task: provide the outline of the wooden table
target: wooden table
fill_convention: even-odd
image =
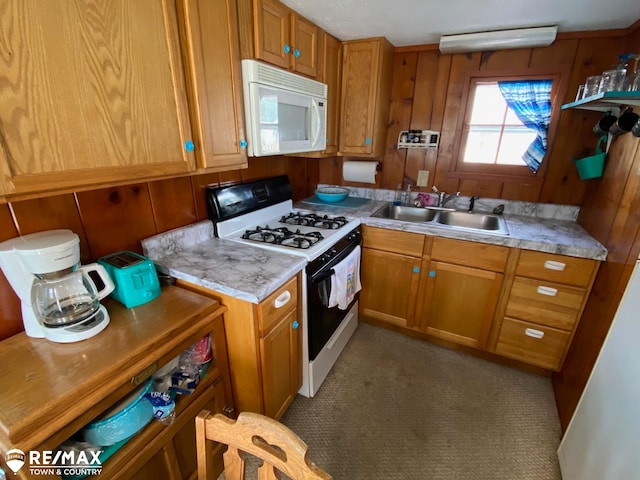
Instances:
[[[127,478],[161,450],[173,449],[171,442],[174,435],[198,413],[193,406],[201,403],[231,410],[233,405],[229,379],[229,371],[222,315],[226,308],[213,299],[176,287],[164,287],[161,296],[144,305],[129,309],[109,298],[104,302],[111,318],[109,326],[95,337],[81,342],[63,344],[27,337],[23,332],[0,343],[0,363],[3,372],[0,376],[0,464],[4,464],[3,456],[9,449],[18,448],[26,453],[30,450],[52,450],[146,380],[157,370],[206,334],[211,333],[214,358],[205,378],[193,394],[177,401],[177,421],[169,428],[156,421],[150,424],[104,464],[102,478]],[[181,472],[170,453],[163,455],[167,460],[167,478],[189,478],[193,471]],[[19,471],[23,478],[31,478],[23,472],[28,470],[26,465]],[[210,400],[217,397],[213,403],[202,400],[204,394]],[[196,466],[192,463],[186,470],[192,470]],[[137,449],[128,448],[130,443]],[[157,441],[160,436],[166,441]]]

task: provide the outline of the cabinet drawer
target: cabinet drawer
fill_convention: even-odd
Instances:
[[[512,286],[505,314],[507,316],[530,321],[565,330],[571,330],[578,317],[586,292],[583,288],[570,286],[520,277],[516,277]]]
[[[556,329],[505,317],[503,321],[495,351],[495,353],[531,364],[557,371],[560,369],[560,364],[570,337],[570,333]]]
[[[509,252],[509,247],[491,245],[482,243],[436,237],[433,241],[433,245],[431,253],[431,258],[435,260],[488,270],[499,272],[504,272],[505,266]]]
[[[591,277],[594,270],[598,266],[598,262],[594,260],[533,251],[524,250],[521,252],[516,271],[516,275],[585,287],[590,283]]]
[[[283,286],[273,293],[258,306],[258,316],[260,336],[264,336],[275,324],[289,312],[297,306],[297,277],[294,277]]]
[[[365,226],[363,236],[363,247],[375,249],[417,257],[422,256],[425,235],[413,233]]]

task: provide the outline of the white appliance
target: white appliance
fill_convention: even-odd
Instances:
[[[25,333],[30,337],[47,339],[54,342],[65,343],[75,342],[89,338],[104,330],[109,323],[108,313],[98,300],[105,297],[115,288],[107,273],[101,265],[95,264],[80,266],[79,237],[70,230],[51,230],[18,237],[0,243],[0,267],[13,289],[21,300],[21,309]],[[99,291],[87,273],[94,270],[102,280],[103,288]]]
[[[640,456],[638,450],[640,443],[640,328],[640,262],[638,260],[595,365],[575,412],[558,449],[558,454],[563,480],[628,480],[640,478]]]
[[[326,123],[327,85],[275,67],[250,59],[244,59],[242,63],[244,99],[249,156],[264,156],[319,151],[326,150]]]
[[[360,220],[341,216],[317,215],[312,212],[300,210],[293,211],[290,183],[286,175],[248,183],[224,187],[211,187],[207,189],[207,202],[210,218],[214,224],[216,236],[244,244],[304,257],[308,261],[302,276],[302,293],[303,383],[298,393],[309,398],[315,395],[357,327],[358,321],[358,302],[355,298],[346,310],[328,306],[331,278],[334,273],[333,267],[345,259],[361,242]]]

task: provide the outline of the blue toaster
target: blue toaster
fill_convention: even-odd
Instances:
[[[128,308],[139,306],[152,300],[159,296],[161,290],[154,264],[150,259],[134,252],[125,250],[99,258],[98,263],[104,266],[114,283],[115,289],[110,295]]]

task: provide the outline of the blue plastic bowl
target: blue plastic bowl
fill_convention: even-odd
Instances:
[[[153,418],[153,405],[143,396],[151,390],[152,382],[150,378],[143,386],[130,394],[100,417],[83,428],[82,432],[86,442],[99,446],[110,446],[134,435],[150,422]]]
[[[334,203],[342,200],[346,198],[349,194],[349,190],[345,188],[337,187],[326,187],[315,190],[316,197],[322,201],[330,203]]]

